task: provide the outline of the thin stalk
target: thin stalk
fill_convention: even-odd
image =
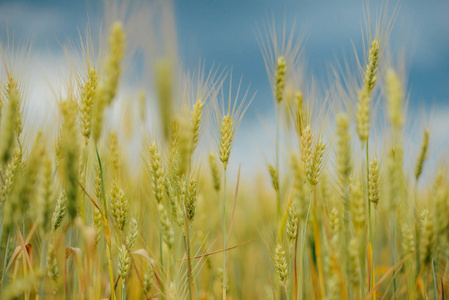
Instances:
[[[189,281],[189,296],[190,300],[194,300],[194,289],[193,278],[190,255],[190,244],[189,227],[189,223],[186,212],[185,213],[185,225],[184,242],[185,250],[187,254],[188,275]]]
[[[113,271],[112,267],[111,252],[108,243],[106,243],[107,249],[108,264],[109,268],[109,273],[111,288],[111,300],[113,300],[115,297],[114,286]]]
[[[47,249],[46,244],[46,238],[43,238],[42,241],[41,259],[40,264],[40,268],[44,271],[44,275],[42,281],[40,292],[40,298],[43,299],[44,299],[45,282],[46,276],[45,277],[46,271],[46,253]]]
[[[414,208],[415,222],[415,228],[416,240],[420,242],[420,232],[419,225],[420,223],[418,213],[418,208],[417,204],[418,200],[417,193],[417,181],[415,181],[414,196],[415,204]],[[416,269],[415,280],[417,280],[421,269],[420,256],[420,247],[416,247]]]
[[[104,182],[104,177],[102,165],[97,145],[95,145],[95,148],[98,161],[100,170],[101,178],[101,183],[103,203],[104,215],[106,219],[107,221],[108,219],[107,209],[106,202],[106,196]],[[110,282],[111,292],[111,300],[114,300],[115,296],[114,287],[114,283],[113,272],[111,254],[110,248],[108,242],[106,242],[109,271]]]
[[[349,245],[350,236],[349,227],[349,194],[348,190],[347,181],[345,181],[344,186],[344,221],[345,245],[345,249],[348,249]],[[349,269],[349,261],[350,260],[346,259],[346,272],[347,278],[350,278]],[[351,284],[350,286],[349,281],[348,279],[347,288],[348,294],[348,298],[351,298]]]
[[[227,299],[226,298],[227,275],[226,268],[226,260],[227,252],[226,250],[227,246],[226,221],[226,178],[227,176],[226,171],[226,167],[224,167],[223,188],[223,215],[222,220],[223,242],[223,249],[224,247],[223,256],[223,275],[222,290],[223,296],[222,294],[223,300]]]
[[[367,138],[366,141],[365,149],[366,155],[366,181],[367,179],[366,186],[367,199],[368,211],[368,226],[369,238],[369,242],[372,246],[373,242],[373,239],[371,211],[371,204],[369,198],[369,138]],[[365,294],[365,288],[364,290],[365,284],[365,251],[366,247],[364,242],[362,249],[363,249],[362,262],[363,267],[362,268],[362,298],[364,298]],[[373,262],[373,255],[371,255],[371,271],[370,278],[372,278],[373,274],[374,267]],[[368,291],[372,290],[371,289],[371,280],[369,280],[368,285]]]
[[[280,129],[280,111],[281,105],[278,101],[276,107],[277,112],[276,121],[276,134],[275,157],[275,163],[276,173],[278,177],[278,186],[280,184],[279,175],[279,151]],[[280,186],[279,186],[276,192],[276,205],[277,209],[276,216],[276,226],[278,226],[276,237],[276,241],[279,242],[281,241],[282,232],[281,232],[281,222],[282,216],[281,207]],[[279,298],[283,297],[281,296],[282,292],[281,287],[276,281],[276,288]]]
[[[395,207],[393,223],[392,229],[393,227],[393,239],[392,243],[393,247],[393,255],[392,260],[393,266],[395,265],[396,255],[396,233],[397,213],[397,208]],[[394,269],[393,271],[393,291],[394,299],[397,299],[396,288],[397,290],[396,275],[395,277],[396,273]],[[395,127],[394,130],[393,134],[394,140],[398,140],[399,136],[399,129]]]
[[[437,299],[438,297],[437,280],[437,276],[435,268],[435,266],[438,266],[438,253],[439,245],[438,240],[435,245],[435,255],[433,259],[431,260],[433,277],[434,287],[434,298]]]
[[[103,208],[106,219],[108,219],[106,201],[105,192],[104,181],[104,177],[102,165],[100,156],[99,154],[97,144],[95,148],[99,165],[101,178],[101,183],[103,203]]]
[[[317,201],[316,200],[313,202],[314,212],[313,210],[314,216],[314,240],[315,246],[314,244],[314,249],[316,260],[316,265],[318,277],[320,295],[319,299],[325,298],[325,285],[324,281],[323,268],[321,258],[321,246],[320,233],[319,235],[321,221],[319,217],[317,205]],[[315,187],[313,190],[313,197],[317,200],[316,192],[317,194],[317,190]]]
[[[167,278],[170,278],[170,274],[171,270],[170,266],[172,266],[173,270],[173,276],[176,283],[176,266],[174,258],[174,253],[173,249],[169,249],[169,258],[167,262]]]
[[[67,234],[67,248],[70,248],[72,244],[72,227],[70,223],[69,226]],[[66,263],[68,264],[65,268],[66,272],[73,275],[71,271],[71,261],[66,259]],[[66,284],[66,294],[69,295],[70,295],[70,287],[68,281],[69,281],[67,277],[65,284]]]
[[[361,273],[362,281],[360,287],[362,299],[366,298],[365,297],[365,293],[366,275],[366,253],[367,253],[366,249],[367,239],[366,232],[365,230],[362,240],[361,256]]]
[[[126,282],[125,278],[122,278],[122,284],[121,299],[124,300],[126,299]]]
[[[277,109],[276,124],[276,134],[275,157],[275,163],[276,173],[279,178],[279,145],[280,125],[280,102],[277,102],[276,109]],[[280,221],[282,217],[281,207],[280,186],[278,186],[278,188],[276,192],[276,205],[277,209],[276,218],[276,225],[279,226],[276,236],[276,242],[280,242],[281,237],[280,226]],[[281,298],[282,297],[281,292],[282,294],[281,288],[277,282],[276,284],[276,288],[279,298]],[[279,179],[278,180],[278,184],[280,185]]]
[[[1,246],[3,245],[2,241],[3,243],[2,237],[3,239],[3,211],[1,211],[0,214],[1,215],[0,218],[0,258],[1,256]]]
[[[306,243],[307,229],[310,212],[313,198],[312,197],[312,193],[311,191],[309,198],[309,204],[305,222],[304,225],[301,244],[302,242],[302,254],[301,252],[302,257],[301,276],[304,285],[303,287],[303,291],[305,291],[307,287],[307,286],[304,279],[305,279],[305,260],[306,256],[304,255],[305,253]]]
[[[292,260],[293,248],[293,244],[291,241],[289,244],[289,254],[290,252],[289,259],[289,283],[290,291],[291,292],[287,293],[287,298],[289,299],[293,290],[293,285],[292,287],[293,282],[292,269]]]
[[[294,243],[295,248],[294,253],[294,260],[293,264],[294,270],[295,280],[294,278],[295,290],[295,298],[293,299],[297,300],[298,298],[298,281],[297,262],[297,255],[298,239],[300,226],[300,222],[298,222],[297,226],[297,230],[295,240],[295,245]]]
[[[3,268],[2,276],[1,285],[0,287],[3,292],[3,285],[6,279],[5,276],[6,269],[7,263],[7,254],[9,249],[9,245],[11,236],[11,230],[8,235],[6,247],[5,252]]]
[[[392,229],[393,230],[392,237],[393,241],[392,242],[393,247],[392,252],[392,265],[394,266],[396,262],[396,221],[397,215],[395,212],[395,216],[393,220]],[[397,297],[396,292],[397,288],[396,277],[396,272],[397,271],[393,270],[393,291],[394,299],[398,298]]]
[[[278,103],[277,106],[276,130],[276,144],[275,155],[276,171],[278,178],[279,176],[279,145],[280,125],[280,103]],[[277,220],[276,218],[277,223],[278,225],[281,218],[281,210],[280,187],[278,187],[276,195],[277,199]]]
[[[162,269],[164,265],[163,263],[163,259],[162,242],[162,234],[161,223],[159,215],[158,214],[158,219],[159,235],[159,244],[160,260],[161,265]]]
[[[88,142],[86,139],[86,142],[84,152],[84,183],[86,186],[87,179],[88,161]],[[82,217],[84,222],[86,223],[86,208],[84,204],[85,196],[84,194],[81,198],[82,203],[80,205],[82,209]]]
[[[433,279],[434,285],[433,284],[434,290],[434,299],[438,299],[438,295],[437,282],[437,278],[435,269],[435,265],[436,263],[434,259],[433,258],[431,262],[432,266]]]
[[[377,206],[375,209],[375,210],[374,230],[373,231],[373,241],[372,248],[373,250],[374,249],[375,237],[376,233],[377,221]],[[372,283],[372,287],[374,287],[376,283],[375,279],[374,264],[374,252],[372,249]],[[373,300],[376,300],[376,293],[373,293]],[[371,293],[371,288],[370,291]]]

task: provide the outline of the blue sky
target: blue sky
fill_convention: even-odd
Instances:
[[[236,143],[245,143],[249,138],[253,140],[258,152],[271,142],[265,142],[267,134],[261,130],[260,118],[267,120],[274,119],[272,94],[257,40],[257,30],[267,24],[267,20],[286,21],[287,28],[291,28],[295,19],[295,31],[306,35],[303,50],[303,59],[306,64],[306,77],[328,85],[329,66],[354,58],[352,42],[360,55],[362,47],[363,5],[361,0],[297,0],[293,1],[255,0],[174,0],[174,7],[180,59],[185,67],[195,70],[201,58],[209,64],[215,63],[232,69],[235,76],[243,75],[244,85],[251,84],[251,92],[258,92],[242,126],[242,132]],[[449,1],[438,0],[402,0],[391,37],[388,50],[396,54],[404,49],[410,98],[409,109],[411,118],[421,116],[421,109],[425,106],[435,119],[434,126],[443,138],[449,138],[449,124],[446,120],[449,107],[449,35]],[[101,2],[89,1],[49,0],[42,1],[30,0],[4,1],[0,2],[0,31],[2,39],[5,43],[7,30],[17,40],[33,39],[33,49],[38,61],[44,62],[53,69],[58,69],[58,60],[63,56],[60,44],[77,38],[79,30],[83,31],[88,20],[94,28],[99,26]],[[248,148],[242,147],[241,159],[256,160],[243,153],[252,153]],[[44,95],[44,90],[41,86],[39,91],[29,93],[36,97]],[[271,158],[272,154],[263,153],[265,157]],[[397,2],[390,0],[391,8]],[[374,4],[380,1],[370,1]]]
[[[361,29],[363,22],[362,1],[347,0],[339,1],[208,1],[176,1],[176,9],[181,51],[184,61],[190,62],[201,57],[228,65],[232,65],[236,73],[244,73],[261,94],[269,94],[263,63],[257,42],[257,29],[266,24],[267,19],[287,20],[287,27],[296,19],[296,29],[307,34],[304,46],[304,56],[310,73],[320,80],[326,78],[329,63],[333,64],[345,58],[353,58],[352,41],[360,52],[362,48]],[[409,84],[413,91],[411,98],[411,106],[416,105],[421,101],[444,104],[449,98],[449,91],[445,86],[449,81],[449,17],[449,1],[415,1],[402,1],[390,41],[390,47],[393,52],[406,48],[406,64],[409,71]]]
[[[274,18],[278,21],[287,20],[287,28],[296,20],[296,31],[307,34],[304,46],[304,53],[309,73],[319,79],[325,79],[328,71],[326,66],[353,57],[352,41],[360,51],[361,47],[361,27],[363,23],[362,0],[342,0],[338,1],[324,0],[283,1],[261,0],[229,0],[225,1],[183,0],[175,0],[174,4],[178,33],[179,51],[183,63],[193,69],[200,59],[230,67],[238,74],[243,74],[247,80],[260,95],[268,94],[269,90],[265,87],[268,83],[257,40],[257,30]],[[407,66],[410,87],[413,91],[411,98],[412,107],[420,102],[445,104],[449,98],[449,91],[445,86],[449,81],[449,14],[449,1],[437,1],[403,0],[400,4],[399,12],[390,41],[390,46],[393,52],[406,48]],[[93,1],[48,0],[42,1],[23,0],[8,1],[2,0],[0,4],[0,21],[3,40],[5,40],[5,24],[9,31],[22,40],[32,37],[35,48],[57,52],[60,47],[59,42],[64,42],[68,39],[76,39],[79,29],[83,30],[89,15],[90,22],[94,24],[98,23],[98,13],[101,3]],[[269,98],[258,102],[262,105],[268,105]]]

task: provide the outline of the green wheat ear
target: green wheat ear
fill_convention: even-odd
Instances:
[[[95,96],[99,78],[96,68],[90,67],[87,74],[84,84],[81,89],[80,110],[80,114],[81,132],[85,139],[86,145],[91,135],[92,125],[93,107],[95,103]]]
[[[370,162],[369,169],[369,173],[368,192],[368,196],[369,200],[373,203],[375,207],[377,207],[380,197],[381,188],[380,185],[380,179],[379,166],[376,158],[375,158]]]
[[[291,243],[296,239],[298,223],[298,218],[297,211],[294,204],[292,203],[288,208],[288,217],[287,221],[286,230],[287,235],[290,242]]]
[[[276,71],[274,76],[275,78],[275,96],[277,103],[280,103],[284,98],[284,92],[286,81],[286,77],[287,69],[286,62],[284,57],[279,57],[276,62]]]
[[[271,164],[269,164],[268,167],[269,173],[272,181],[272,185],[275,191],[279,191],[279,176],[277,171],[273,165]]]
[[[419,178],[420,177],[423,170],[423,166],[428,154],[429,137],[430,135],[429,131],[427,129],[424,131],[424,135],[422,144],[417,164],[415,170],[415,178],[417,182]]]
[[[234,132],[233,128],[234,124],[234,120],[227,113],[222,119],[220,125],[220,140],[219,153],[219,157],[225,169],[227,168],[228,163],[231,151],[231,148],[234,136]]]
[[[13,147],[15,142],[16,134],[18,134],[18,130],[19,124],[17,117],[20,110],[20,96],[16,81],[11,77],[10,77],[8,81],[8,86],[6,94],[8,101],[1,130],[0,157],[3,165],[7,164],[13,152]]]
[[[114,217],[116,225],[118,230],[123,233],[125,229],[128,219],[128,215],[129,203],[127,197],[121,188],[120,189],[114,181],[111,192],[111,203],[110,205],[113,217]]]

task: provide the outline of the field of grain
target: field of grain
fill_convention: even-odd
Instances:
[[[150,93],[136,90],[123,97],[130,88],[122,78],[130,66],[129,53],[136,52],[132,37],[140,12],[116,4],[117,13],[106,15],[103,34],[96,36],[89,26],[81,31],[79,39],[62,45],[67,55],[67,75],[53,91],[57,117],[47,126],[33,129],[33,115],[27,108],[27,57],[33,50],[32,44],[11,42],[1,45],[2,67],[0,83],[0,299],[385,299],[444,299],[449,290],[449,217],[449,185],[447,157],[441,158],[438,167],[426,171],[434,134],[424,122],[411,133],[423,141],[419,145],[407,143],[406,128],[408,94],[407,75],[400,56],[390,52],[389,41],[395,18],[401,13],[396,3],[379,3],[379,10],[370,11],[366,2],[362,36],[364,56],[353,56],[358,65],[352,74],[346,66],[332,68],[332,87],[324,88],[302,74],[302,39],[299,33],[266,20],[258,34],[260,50],[271,86],[275,134],[270,143],[274,154],[252,166],[237,160],[235,140],[245,116],[259,96],[253,88],[232,67],[211,66],[201,62],[191,71],[180,66],[171,32],[169,6],[164,8],[149,43],[160,42],[165,50],[150,57],[152,87]],[[242,172],[242,165],[253,170]]]

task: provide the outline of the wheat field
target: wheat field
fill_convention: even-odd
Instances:
[[[98,34],[87,23],[77,40],[61,44],[67,56],[66,77],[58,83],[52,83],[54,116],[46,126],[33,126],[33,113],[27,110],[27,58],[33,50],[32,43],[15,44],[15,40],[1,45],[2,69],[0,80],[0,299],[387,299],[444,299],[449,289],[449,218],[449,185],[447,157],[439,158],[438,168],[429,168],[434,132],[423,122],[411,132],[421,140],[421,144],[407,144],[407,107],[409,95],[406,72],[399,55],[390,52],[389,42],[395,19],[401,11],[396,3],[380,2],[378,11],[370,11],[366,1],[362,39],[364,55],[352,57],[357,62],[354,73],[344,66],[331,68],[332,86],[326,87],[316,84],[302,73],[303,40],[298,32],[274,25],[270,18],[257,34],[261,56],[264,60],[271,92],[274,135],[269,144],[273,154],[251,167],[234,154],[240,126],[259,96],[245,79],[252,74],[237,74],[229,67],[199,63],[196,69],[188,70],[180,64],[170,20],[170,5],[164,7],[155,27],[160,31],[144,43],[163,43],[163,55],[150,54],[151,92],[132,88],[124,78],[131,66],[130,56],[136,53],[134,30],[143,17],[138,10],[105,1],[104,33]]]

